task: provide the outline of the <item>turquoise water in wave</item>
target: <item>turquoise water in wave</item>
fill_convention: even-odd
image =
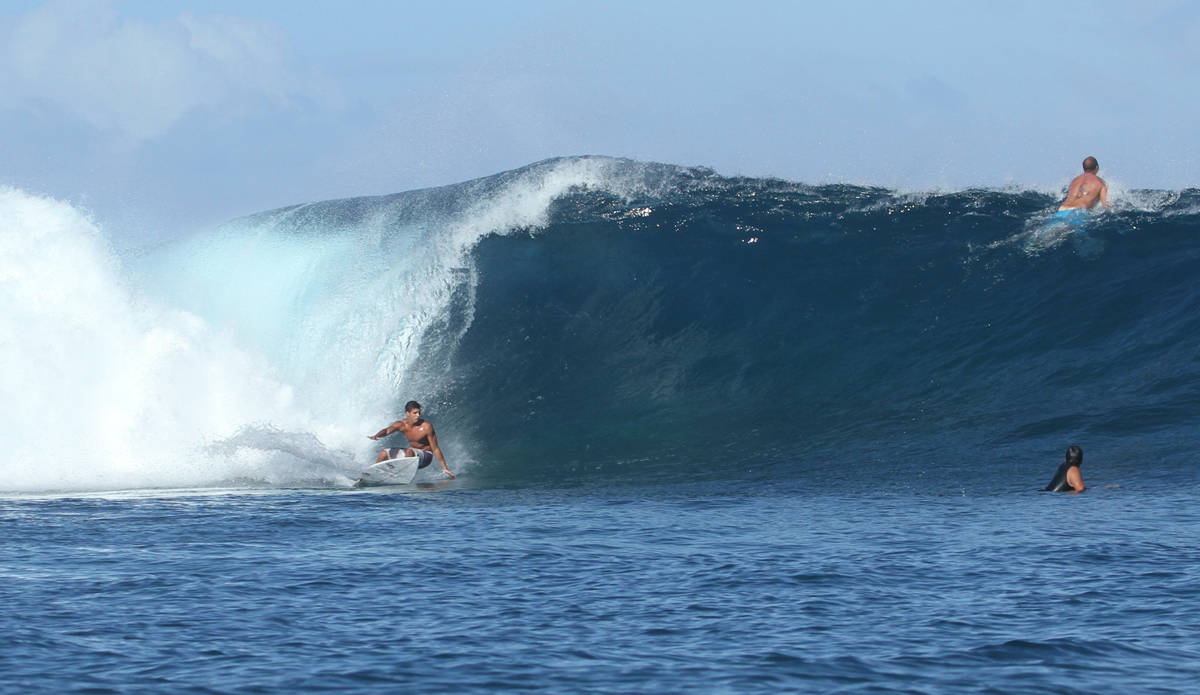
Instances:
[[[1191,692],[1200,673],[1200,568],[1193,491],[1145,488],[1094,489],[1077,496],[1032,493],[936,495],[811,493],[772,488],[723,493],[717,486],[611,488],[587,492],[474,490],[453,483],[400,492],[272,490],[0,500],[0,549],[4,692],[122,693],[389,692],[703,692],[1108,693]]]

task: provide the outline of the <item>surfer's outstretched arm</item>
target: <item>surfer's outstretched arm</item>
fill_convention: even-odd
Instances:
[[[449,469],[438,444],[436,435],[433,430],[430,424],[427,432],[431,450],[438,460],[442,467],[445,474],[452,478],[457,478]]]
[[[400,430],[401,421],[397,421],[388,427],[379,431],[379,432],[372,436],[368,436],[369,439],[378,440],[395,432]]]

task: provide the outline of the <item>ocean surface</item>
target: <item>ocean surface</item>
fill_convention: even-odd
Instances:
[[[260,213],[157,248],[128,249],[68,203],[0,188],[0,693],[489,692],[1192,693],[1200,679],[1200,467],[1200,191],[1114,191],[1112,208],[1071,229],[1053,223],[1058,192],[1019,189],[916,192],[719,176],[708,170],[595,157],[557,159],[440,189],[313,203]],[[382,444],[365,438],[396,419],[410,398],[422,403],[457,480],[426,468],[412,485],[362,489],[351,485]],[[1084,449],[1084,493],[1041,492],[1072,443]]]

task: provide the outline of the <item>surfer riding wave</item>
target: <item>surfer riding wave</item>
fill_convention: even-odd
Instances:
[[[409,448],[395,447],[380,450],[377,457],[377,463],[397,458],[402,450],[407,457],[417,456],[420,460],[417,468],[423,468],[429,465],[435,456],[441,465],[445,474],[452,479],[456,477],[449,469],[438,443],[434,429],[431,423],[421,418],[421,405],[415,401],[409,401],[405,407],[405,419],[397,421],[369,438],[373,440],[378,440],[397,432],[403,433],[409,442]]]

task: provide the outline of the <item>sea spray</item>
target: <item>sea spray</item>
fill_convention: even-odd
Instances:
[[[307,428],[310,420],[295,404],[292,389],[262,357],[233,346],[229,335],[211,331],[205,321],[192,314],[140,300],[133,295],[121,275],[121,265],[93,222],[69,205],[11,189],[0,190],[0,376],[0,490],[59,490],[202,485],[235,478],[270,480],[277,460],[251,448],[216,456],[204,452],[210,441],[233,435],[254,423],[269,422],[278,427]]]

